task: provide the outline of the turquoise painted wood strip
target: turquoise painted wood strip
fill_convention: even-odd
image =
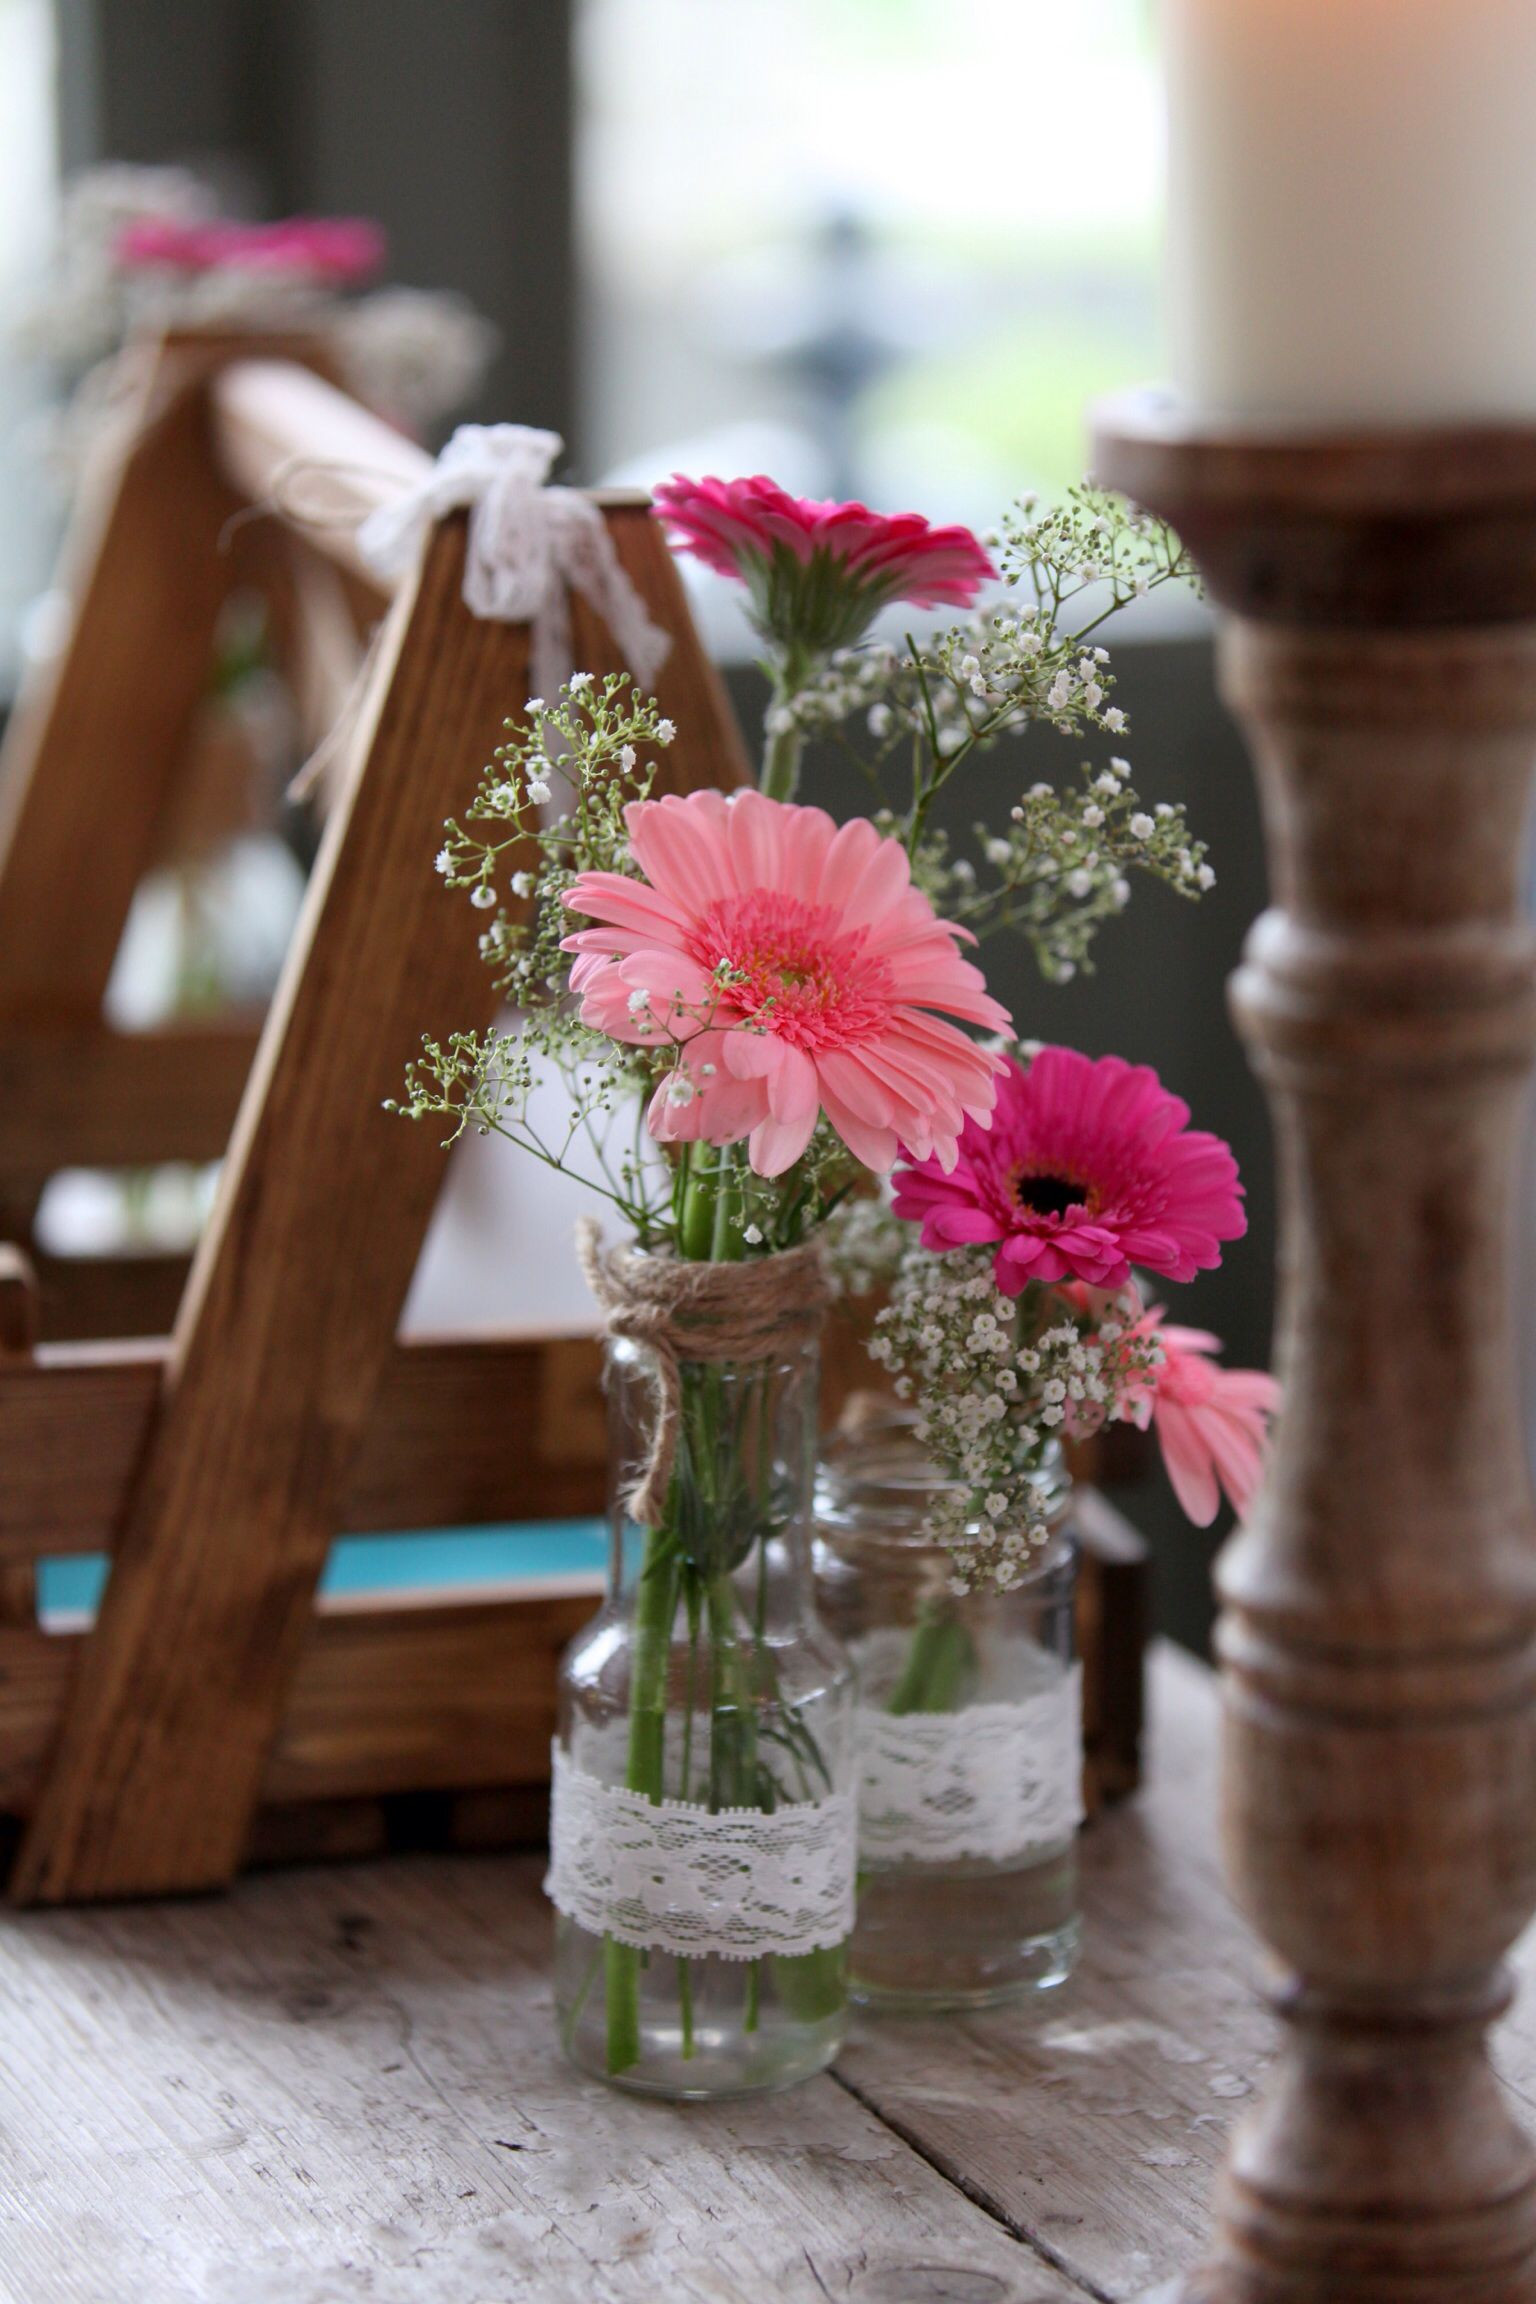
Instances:
[[[512,1580],[554,1580],[578,1574],[601,1574],[607,1566],[608,1538],[605,1522],[592,1520],[431,1530],[345,1538],[333,1543],[320,1589],[323,1596],[381,1593],[400,1590],[467,1591]],[[91,1615],[99,1604],[109,1565],[105,1555],[44,1558],[38,1564],[38,1600],[41,1615]]]

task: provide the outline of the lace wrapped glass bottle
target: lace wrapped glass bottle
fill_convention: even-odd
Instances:
[[[973,2006],[1026,1995],[1060,1985],[1074,1966],[1079,1938],[1075,1833],[1082,1816],[1081,1674],[1073,1659],[1076,1550],[1070,1531],[1070,1488],[1056,1453],[1041,1473],[1041,1500],[1051,1533],[1023,1580],[1008,1592],[952,1593],[949,1555],[921,1535],[921,1523],[941,1481],[910,1435],[910,1419],[893,1410],[830,1443],[818,1487],[817,1581],[822,1611],[853,1657],[859,1683],[857,1718],[861,1882],[852,1958],[852,1996],[874,2005]]]
[[[852,1674],[845,1654],[817,1618],[810,1560],[810,1519],[816,1443],[817,1345],[807,1341],[754,1363],[682,1361],[678,1371],[676,1451],[656,1526],[642,1527],[615,1501],[610,1598],[563,1660],[552,1814],[550,1892],[559,1913],[555,1995],[563,2042],[576,2064],[628,2089],[672,2097],[711,2097],[785,2086],[825,2066],[842,2040],[856,1860]],[[631,1494],[656,1416],[656,1372],[645,1346],[610,1346],[610,1397],[618,1498]]]

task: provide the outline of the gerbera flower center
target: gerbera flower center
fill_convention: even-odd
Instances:
[[[849,1046],[881,1030],[888,1021],[894,995],[888,966],[868,953],[868,930],[844,930],[836,907],[812,905],[773,890],[756,890],[717,900],[705,909],[689,942],[694,957],[711,972],[725,962],[731,973],[721,1007],[805,1049]]]
[[[1015,1192],[1020,1206],[1035,1214],[1050,1217],[1062,1217],[1075,1207],[1087,1205],[1090,1197],[1087,1187],[1067,1176],[1047,1172],[1021,1175],[1016,1179]]]

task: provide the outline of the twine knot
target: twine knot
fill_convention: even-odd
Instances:
[[[818,1242],[743,1263],[694,1262],[604,1245],[597,1222],[583,1217],[577,1225],[577,1253],[582,1272],[603,1312],[605,1335],[642,1345],[651,1355],[658,1394],[646,1462],[624,1501],[637,1522],[652,1529],[662,1523],[678,1442],[684,1363],[751,1361],[813,1340],[832,1294]]]

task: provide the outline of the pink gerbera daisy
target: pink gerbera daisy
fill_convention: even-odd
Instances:
[[[1136,1396],[1133,1420],[1144,1429],[1150,1421],[1157,1434],[1168,1475],[1183,1510],[1196,1526],[1207,1526],[1215,1519],[1223,1489],[1239,1517],[1245,1514],[1261,1481],[1267,1448],[1269,1422],[1282,1404],[1278,1381],[1261,1370],[1225,1370],[1209,1357],[1220,1350],[1220,1340],[1207,1332],[1166,1324],[1162,1307],[1150,1307],[1130,1331],[1132,1336],[1157,1335],[1166,1357],[1147,1386]]]
[[[1163,1089],[1154,1071],[1111,1056],[1094,1062],[1066,1048],[1047,1047],[1029,1067],[1010,1061],[1000,1083],[990,1127],[966,1126],[952,1171],[919,1157],[896,1176],[895,1212],[922,1225],[923,1245],[938,1251],[969,1243],[998,1242],[995,1275],[1000,1290],[1015,1296],[1029,1283],[1078,1279],[1100,1288],[1120,1288],[1134,1266],[1181,1281],[1220,1262],[1220,1243],[1246,1230],[1236,1165],[1228,1146],[1212,1134],[1188,1129],[1189,1107]]]
[[[607,872],[582,873],[563,901],[602,924],[566,938],[583,1022],[625,1044],[678,1046],[678,1062],[652,1098],[648,1126],[661,1141],[749,1142],[750,1165],[761,1175],[779,1175],[802,1155],[821,1112],[857,1158],[878,1172],[890,1167],[901,1145],[919,1148],[941,1169],[954,1164],[959,1131],[989,1114],[1000,1060],[930,1010],[996,1031],[1008,1017],[955,947],[963,931],[938,921],[925,895],[911,886],[906,852],[862,818],[837,827],[827,813],[744,790],[726,796],[712,790],[633,803],[625,810],[632,857],[645,879]]]
[[[191,275],[233,268],[337,285],[353,284],[377,272],[385,259],[386,241],[379,225],[362,218],[295,217],[272,223],[145,217],[128,224],[119,237],[116,254],[127,269],[165,269]]]
[[[882,515],[859,503],[797,499],[763,475],[729,481],[676,475],[655,490],[655,505],[674,546],[689,552],[713,569],[747,584],[757,623],[766,636],[786,647],[821,653],[856,642],[882,607],[899,599],[921,608],[970,605],[981,583],[997,571],[971,530],[959,525],[935,527],[919,514]]]

